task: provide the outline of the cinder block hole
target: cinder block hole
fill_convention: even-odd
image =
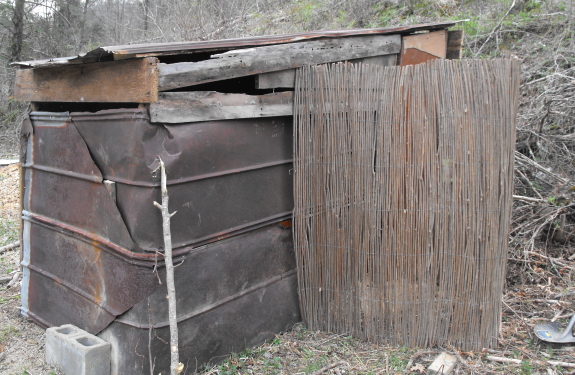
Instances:
[[[66,327],[55,330],[58,332],[58,333],[66,335],[70,334],[73,330],[71,327]]]
[[[78,342],[83,345],[88,347],[91,346],[98,344],[99,343],[95,340],[91,338],[87,337],[81,337],[83,338],[78,338],[77,341]]]

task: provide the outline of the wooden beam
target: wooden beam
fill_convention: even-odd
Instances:
[[[158,71],[156,57],[130,60],[114,61],[49,68],[26,69],[17,71],[15,87],[15,98],[22,101],[41,102],[115,102],[148,103],[157,101],[157,93]]]
[[[288,116],[292,116],[293,98],[293,92],[285,92],[254,96],[242,94],[228,94],[209,91],[199,91],[197,92],[184,92],[160,93],[158,102],[150,104],[150,116],[152,122],[171,123],[183,123],[231,119]]]
[[[256,78],[256,89],[290,88],[295,87],[295,69],[288,69],[274,72],[258,74]],[[358,59],[348,60],[352,63],[361,63],[384,66],[391,66],[396,65],[398,54],[389,54],[385,55],[375,56]]]
[[[295,69],[288,69],[275,72],[266,73],[258,74],[256,77],[256,89],[262,89],[285,88],[293,88],[295,85]]]
[[[398,54],[389,54],[387,55],[375,56],[354,60],[349,61],[355,63],[360,63],[373,65],[386,66],[393,66],[397,65]]]
[[[447,48],[446,59],[460,59],[461,57],[464,38],[464,30],[454,30],[452,31],[448,31],[447,38]]]
[[[399,53],[401,40],[400,35],[368,35],[362,36],[319,40],[295,43],[266,46],[231,51],[213,56],[208,60],[197,62],[189,62],[169,64],[158,64],[159,70],[159,90],[163,91],[232,78],[300,67],[300,66],[348,60],[373,56]]]

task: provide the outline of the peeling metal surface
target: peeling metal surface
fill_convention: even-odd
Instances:
[[[276,44],[293,43],[300,41],[363,35],[408,34],[423,31],[443,29],[453,26],[462,21],[451,21],[405,26],[366,29],[335,30],[327,31],[317,31],[269,36],[265,36],[209,41],[201,41],[141,44],[100,47],[85,54],[73,57],[21,62],[14,63],[14,65],[31,68],[57,66],[69,64],[79,64],[92,62],[112,60],[116,58],[160,56],[191,53],[212,52]]]
[[[24,256],[22,264],[24,268],[23,314],[46,327],[70,322],[92,333],[97,333],[140,300],[155,290],[159,283],[149,270],[153,256],[140,256],[112,196],[104,184],[102,176],[82,138],[75,128],[68,114],[35,113],[30,116],[35,132],[30,136],[25,169],[24,222]]]
[[[215,121],[172,125],[150,123],[147,112],[140,110],[108,110],[95,113],[72,113],[73,122],[85,141],[104,178],[116,183],[117,204],[132,237],[140,249],[151,252],[163,247],[161,219],[151,202],[160,200],[158,167],[158,156],[165,162],[168,175],[171,210],[179,212],[172,222],[172,242],[177,255],[189,247],[207,243],[290,217],[293,205],[292,192],[292,132],[291,117]]]

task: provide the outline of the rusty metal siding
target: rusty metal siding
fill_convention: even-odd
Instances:
[[[292,133],[291,117],[234,120],[172,125],[151,124],[145,110],[122,109],[88,113],[51,113],[33,112],[30,117],[34,131],[30,139],[25,170],[26,192],[24,198],[24,249],[25,291],[22,312],[45,327],[70,322],[96,334],[158,287],[158,281],[151,271],[158,259],[156,252],[162,248],[161,217],[151,202],[159,199],[159,177],[155,172],[158,154],[165,161],[168,169],[172,211],[178,211],[172,229],[176,257],[181,260],[195,247],[247,232],[240,240],[250,244],[253,230],[290,218],[293,202],[291,177]],[[259,245],[261,252],[281,245],[285,256],[273,256],[285,265],[293,264],[292,243],[276,236]],[[252,261],[262,267],[248,270],[256,277],[268,274],[263,263]],[[233,256],[222,259],[215,257],[211,261],[225,263]],[[263,253],[258,256],[271,261]],[[223,277],[216,271],[214,277]]]
[[[97,333],[111,323],[114,319],[157,288],[157,280],[148,266],[133,264],[118,256],[117,252],[101,243],[65,230],[60,226],[27,220],[27,238],[23,265],[28,276],[26,281],[28,286],[23,313],[45,327],[61,325],[67,323],[72,323],[92,333]]]
[[[172,224],[172,242],[175,250],[207,243],[290,217],[293,206],[291,177],[292,159],[292,128],[291,117],[231,120],[169,125],[150,123],[147,112],[140,110],[110,110],[92,114],[71,113],[73,121],[105,179],[116,182],[117,204],[132,237],[142,251],[154,251],[163,246],[161,218],[150,202],[159,201],[159,175],[152,172],[157,168],[159,155],[166,164],[170,194],[171,210],[178,210],[178,215]]]
[[[193,367],[197,363],[201,364],[220,359],[231,352],[240,352],[247,347],[259,344],[273,337],[275,333],[287,330],[300,320],[297,291],[297,284],[291,231],[275,224],[199,248],[186,256],[185,261],[175,268],[175,275],[178,303],[178,323],[180,342],[180,359]],[[134,369],[134,373],[148,373],[148,359],[139,355],[148,353],[148,331],[151,322],[154,331],[151,346],[157,369],[169,368],[169,356],[161,354],[169,352],[169,329],[167,319],[166,288],[162,287],[121,316],[99,335],[110,342],[121,342],[122,351],[114,354],[113,373],[128,373],[127,369]]]
[[[24,220],[34,220],[52,223],[56,226],[86,233],[124,248],[134,250],[133,242],[112,197],[102,182],[103,178],[97,166],[93,161],[83,139],[76,129],[68,114],[32,113],[30,117],[34,128],[25,165],[26,183],[26,193],[24,199]]]

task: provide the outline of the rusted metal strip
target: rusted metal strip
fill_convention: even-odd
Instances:
[[[285,165],[291,165],[293,163],[293,159],[288,159],[284,160],[281,160],[259,164],[255,164],[250,166],[221,171],[212,173],[208,173],[191,177],[185,177],[174,179],[168,179],[167,184],[169,186],[184,184],[191,182],[198,181],[240,173],[254,171],[261,169]],[[119,183],[132,186],[152,188],[160,186],[160,182],[135,181],[115,176],[111,176],[104,175],[105,179]],[[87,178],[82,175],[78,175],[78,178],[85,179]],[[33,165],[32,168],[41,169]]]
[[[34,169],[50,173],[69,177],[86,181],[96,183],[100,183],[104,180],[102,177],[71,171],[65,169],[36,164],[28,163],[22,166],[25,168]]]
[[[67,236],[84,242],[100,249],[122,259],[124,261],[136,265],[148,267],[153,267],[156,261],[157,255],[148,253],[137,252],[131,251],[114,243],[103,237],[77,227],[73,226],[61,221],[55,220],[46,216],[33,213],[23,210],[23,219],[30,222]],[[181,249],[176,255],[182,255],[188,252],[190,249]],[[157,261],[161,263],[161,258]]]

